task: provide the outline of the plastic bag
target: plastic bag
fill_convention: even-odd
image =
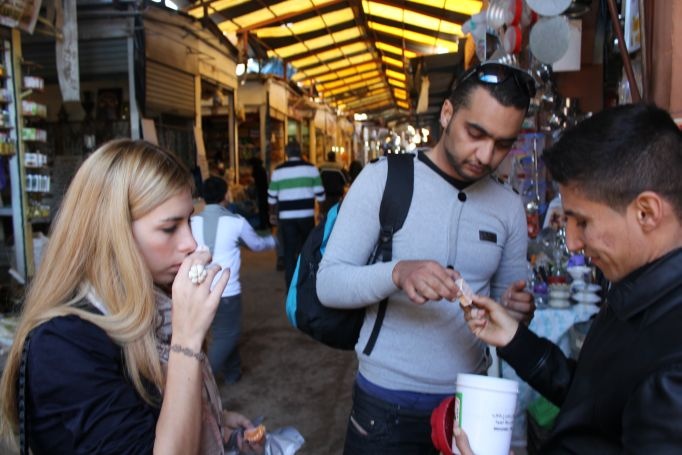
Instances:
[[[241,451],[235,450],[226,450],[225,455],[232,455],[294,455],[301,447],[305,441],[302,435],[294,427],[282,427],[266,433],[266,438],[263,451],[254,451],[248,444],[244,444]]]
[[[305,441],[301,434],[294,427],[282,427],[266,434],[265,455],[291,455],[295,454]]]

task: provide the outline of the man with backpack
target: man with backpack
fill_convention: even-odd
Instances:
[[[490,175],[507,155],[516,139],[535,89],[531,76],[519,69],[495,63],[484,63],[466,72],[441,108],[440,123],[444,130],[435,147],[414,157],[414,185],[408,213],[401,228],[392,235],[392,259],[387,262],[368,262],[380,238],[379,208],[386,180],[388,160],[382,159],[365,167],[347,193],[332,231],[316,277],[318,297],[325,306],[343,309],[366,308],[365,316],[356,347],[359,364],[345,444],[345,454],[438,454],[431,442],[430,414],[444,398],[454,395],[457,373],[485,373],[490,363],[487,347],[468,330],[456,301],[459,291],[454,281],[462,275],[476,293],[499,299],[518,320],[529,320],[534,309],[531,295],[525,292],[527,235],[525,214],[520,197]],[[375,320],[381,306],[386,309],[377,337]],[[371,352],[364,350],[371,338],[375,338]],[[388,305],[375,305],[387,297]]]

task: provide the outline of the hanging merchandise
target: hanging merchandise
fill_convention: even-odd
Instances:
[[[503,46],[506,52],[510,54],[517,54],[521,51],[522,47],[522,41],[523,37],[522,34],[521,27],[517,25],[512,25],[507,28],[505,32],[502,40]]]
[[[579,71],[581,67],[581,60],[582,56],[581,52],[582,48],[582,19],[573,18],[567,14],[569,26],[568,48],[560,60],[553,63],[552,66],[555,72]]]
[[[536,86],[536,96],[531,101],[529,107],[529,115],[535,115],[542,109],[546,109],[549,103],[553,109],[555,90],[552,78],[552,71],[550,67],[532,58],[529,70],[529,74],[534,78]],[[536,129],[540,126],[536,125]]]
[[[483,11],[475,15],[474,15],[462,25],[462,32],[465,34],[471,34],[474,40],[476,48],[476,55],[480,61],[485,61],[487,56],[487,45],[486,41],[487,37],[487,24],[486,11]]]
[[[476,44],[476,55],[480,61],[487,61],[493,59],[500,61],[499,55],[491,57],[503,45],[507,54],[518,54],[521,50],[523,38],[521,29],[533,21],[533,13],[525,4],[524,0],[491,0],[487,9],[474,15],[462,25],[462,31],[466,34],[471,33]]]
[[[526,0],[526,2],[530,8],[538,14],[544,16],[555,16],[564,13],[568,9],[572,2],[572,0]]]
[[[530,50],[535,58],[544,63],[551,64],[561,59],[568,49],[569,45],[570,29],[567,17],[559,15],[560,16],[543,17],[533,26],[530,32],[529,42]]]
[[[515,12],[515,6],[516,0],[491,0],[488,8],[486,12],[486,19],[488,28],[498,29],[506,24],[510,24],[514,20]]]
[[[533,239],[539,234],[541,227],[541,220],[546,210],[546,178],[544,166],[540,157],[545,147],[545,133],[524,133],[519,135],[510,153],[508,182],[521,196],[526,213],[528,233],[529,238]]]
[[[507,65],[519,67],[519,62],[517,56],[514,54],[507,53],[503,47],[498,46],[494,53],[486,60],[489,62],[496,62],[501,63]]]

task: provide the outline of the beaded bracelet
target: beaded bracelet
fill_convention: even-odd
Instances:
[[[180,353],[186,356],[195,358],[201,362],[206,358],[205,354],[202,352],[196,352],[186,347],[184,347],[178,344],[173,344],[170,349],[175,352]]]

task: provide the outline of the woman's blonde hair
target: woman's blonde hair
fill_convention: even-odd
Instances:
[[[193,190],[193,177],[174,155],[148,142],[125,139],[105,143],[83,163],[71,183],[54,222],[42,263],[28,290],[21,317],[0,385],[2,397],[2,433],[11,437],[18,428],[17,382],[22,352],[27,335],[37,326],[54,317],[66,315],[76,315],[102,328],[123,350],[127,374],[138,393],[151,404],[153,400],[143,385],[143,378],[163,390],[163,376],[156,345],[156,310],[152,277],[137,247],[132,234],[132,222],[179,193]],[[109,314],[105,316],[91,313],[74,305],[83,297],[82,286],[88,282],[107,307]]]

